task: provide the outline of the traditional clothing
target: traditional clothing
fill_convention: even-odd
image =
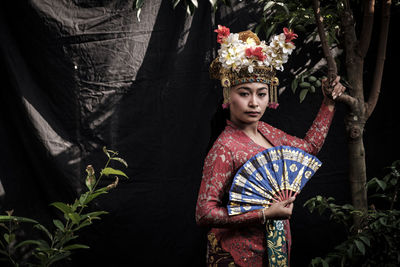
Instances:
[[[208,250],[207,263],[211,266],[222,266],[217,264],[216,260],[224,261],[228,265],[232,258],[235,264],[241,266],[263,266],[267,264],[266,256],[265,225],[261,224],[262,219],[259,215],[259,211],[254,211],[239,215],[229,216],[226,207],[230,187],[234,176],[240,167],[248,160],[256,154],[267,149],[257,144],[231,122],[227,120],[227,126],[218,138],[209,152],[204,163],[203,176],[198,198],[196,210],[196,220],[198,224],[212,227],[208,235]],[[264,122],[258,122],[258,131],[274,146],[287,145],[299,148],[311,154],[317,154],[323,144],[331,123],[335,110],[330,110],[328,106],[323,103],[312,125],[303,139],[292,136]],[[289,227],[286,227],[286,240],[290,241],[290,234]]]

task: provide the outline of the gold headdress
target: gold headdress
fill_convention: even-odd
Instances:
[[[269,45],[267,47],[265,41],[261,41],[256,34],[251,31],[246,31],[238,33],[230,33],[229,28],[219,25],[217,30],[214,31],[218,33],[217,42],[222,45],[218,51],[218,57],[214,59],[210,66],[210,76],[214,79],[219,79],[224,90],[224,105],[226,106],[229,101],[229,88],[242,83],[257,82],[268,84],[269,88],[270,107],[275,108],[278,106],[277,97],[277,88],[279,81],[276,76],[276,70],[283,70],[283,64],[287,62],[289,56],[295,47],[291,41],[298,36],[286,28],[282,34],[273,36]]]

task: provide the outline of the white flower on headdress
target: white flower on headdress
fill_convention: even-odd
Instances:
[[[258,46],[253,38],[249,37],[245,42],[239,39],[239,33],[231,33],[228,28],[219,25],[218,29],[216,31],[218,34],[218,42],[222,44],[219,50],[218,49],[219,60],[223,68],[238,72],[245,67],[249,73],[253,72],[255,66],[263,66],[272,67],[277,70],[283,70],[283,64],[288,61],[288,57],[292,52],[296,46],[290,41],[298,37],[290,30],[284,27],[284,33],[279,34],[272,37],[271,41],[268,46],[263,40]]]

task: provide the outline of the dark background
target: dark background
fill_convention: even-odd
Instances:
[[[221,113],[220,107],[222,96],[216,82],[209,79],[208,66],[215,56],[217,47],[215,29],[218,24],[230,27],[232,32],[239,32],[255,25],[259,18],[255,1],[244,1],[232,8],[222,7],[213,15],[208,1],[200,1],[199,8],[191,18],[181,5],[173,10],[170,1],[145,1],[138,23],[132,1],[97,1],[85,0],[66,1],[45,0],[26,3],[8,1],[2,4],[0,15],[1,80],[0,101],[0,179],[2,186],[0,211],[14,209],[14,215],[32,217],[51,227],[52,219],[61,216],[48,204],[55,201],[71,202],[84,188],[85,167],[91,163],[98,171],[104,166],[106,159],[102,151],[103,145],[119,152],[129,165],[125,172],[131,179],[121,181],[117,188],[94,203],[91,208],[110,211],[102,219],[80,233],[79,242],[91,246],[90,250],[76,252],[67,266],[95,265],[122,266],[204,266],[206,230],[195,225],[194,215],[203,161],[216,134]],[[324,164],[297,199],[291,223],[293,237],[292,266],[306,266],[313,256],[321,256],[344,238],[343,229],[329,221],[328,217],[310,213],[302,206],[306,200],[317,194],[334,197],[338,203],[349,202],[350,197],[347,179],[347,155],[345,131],[343,121],[346,107],[339,103],[331,130],[318,157]],[[397,62],[399,53],[394,40],[394,30],[398,23],[398,8],[393,8],[392,19],[381,95],[375,111],[366,125],[365,137],[368,177],[379,176],[384,168],[398,158],[395,151],[400,148],[396,133],[398,120],[397,79]],[[311,93],[301,105],[291,90],[283,90],[278,110],[268,110],[263,120],[293,135],[302,137],[312,122],[322,100],[321,92]],[[286,70],[295,69],[309,59],[315,64],[321,56],[316,44],[303,44],[298,39],[296,52],[285,66]],[[294,76],[288,71],[278,74],[283,88],[288,85]],[[365,76],[368,87],[375,62],[366,62]],[[369,56],[374,56],[378,30],[375,30]],[[110,184],[112,179],[104,178],[102,185]]]

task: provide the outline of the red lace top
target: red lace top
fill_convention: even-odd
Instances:
[[[257,144],[231,122],[227,120],[227,126],[214,143],[205,160],[203,171],[203,176],[198,196],[196,211],[196,221],[198,225],[212,227],[210,231],[214,234],[224,250],[230,253],[239,266],[263,266],[266,248],[264,233],[264,227],[261,223],[259,211],[252,211],[241,215],[229,216],[226,206],[233,177],[239,168],[254,155],[266,149]],[[289,135],[282,131],[264,122],[258,122],[258,131],[274,146],[287,145],[297,147],[311,154],[317,154],[321,148],[329,129],[334,113],[334,108],[332,111],[323,103],[312,125],[303,139]]]

